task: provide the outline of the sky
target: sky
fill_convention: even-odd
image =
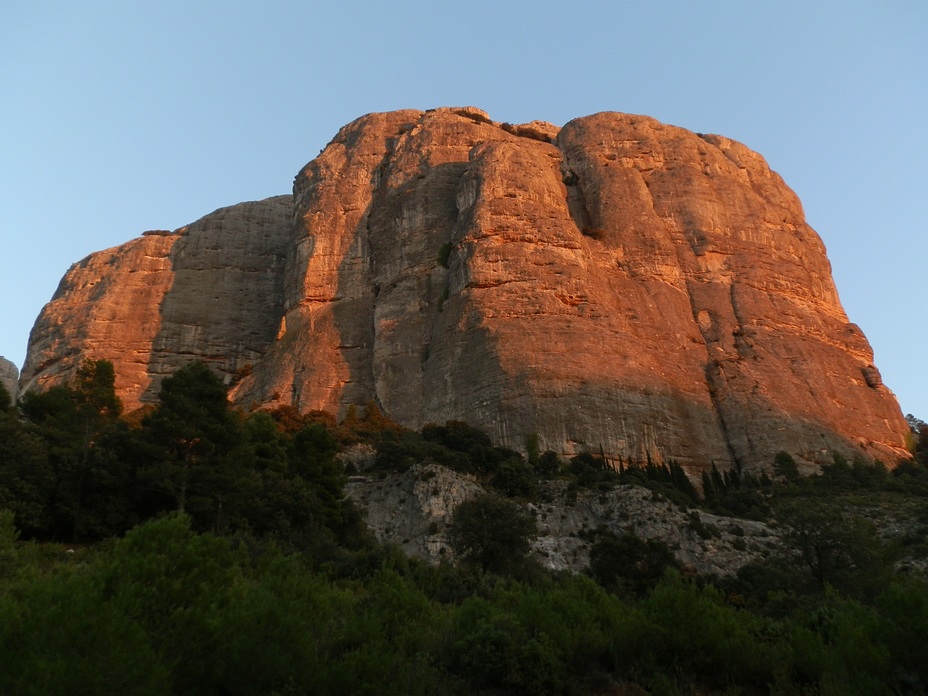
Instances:
[[[498,121],[525,122],[537,119],[559,124],[602,110],[644,114],[693,131],[726,135],[761,153],[802,200],[808,221],[825,242],[844,309],[869,338],[885,383],[896,393],[903,410],[928,421],[928,322],[928,4],[924,0],[842,1],[655,0],[406,2],[216,1],[0,0],[0,354],[22,366],[31,326],[70,265],[95,251],[123,243],[149,229],[176,229],[222,206],[290,192],[294,175],[348,122],[370,111],[476,105]]]

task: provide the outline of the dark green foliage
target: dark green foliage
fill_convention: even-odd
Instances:
[[[672,552],[663,541],[650,539],[646,540],[631,534],[619,536],[607,533],[602,535],[593,545],[590,551],[590,575],[604,588],[618,592],[628,591],[638,596],[643,596],[654,587],[669,568],[675,568],[677,564]]]
[[[899,693],[925,693],[928,688],[928,663],[925,659],[925,646],[928,639],[928,581],[925,577],[901,576],[896,578],[875,598],[879,624],[877,636],[867,636],[872,641],[882,643],[891,657],[892,683],[898,684]]]
[[[184,515],[177,514],[133,530],[117,544],[103,572],[104,596],[150,636],[153,649],[172,672],[174,693],[209,693],[222,671],[216,650],[223,638],[217,618],[227,611],[235,598],[233,591],[239,572],[233,552],[226,540],[208,535],[196,535],[191,530],[191,519]]]
[[[241,433],[228,406],[225,387],[219,377],[203,363],[195,362],[182,368],[162,382],[158,408],[143,422],[151,455],[141,474],[151,487],[169,497],[175,509],[181,512],[189,511],[200,528],[222,528],[229,513],[224,511],[239,490],[247,486],[240,459],[232,454],[241,443]]]
[[[24,537],[75,541],[100,539],[120,533],[142,520],[173,509],[190,513],[194,527],[229,533],[246,532],[329,557],[340,542],[351,546],[366,542],[359,515],[341,493],[346,475],[335,457],[339,446],[331,430],[312,414],[290,418],[292,432],[270,414],[258,413],[246,418],[229,407],[223,382],[207,366],[194,362],[164,381],[158,405],[132,429],[117,417],[121,409],[114,395],[112,365],[103,361],[83,364],[73,385],[25,395],[23,402],[24,421],[12,411],[0,411],[0,506],[13,510]]]
[[[717,514],[753,519],[764,519],[770,514],[767,502],[767,494],[773,484],[766,475],[758,476],[744,471],[740,464],[722,473],[713,461],[710,471],[702,473],[703,503],[706,508]]]
[[[739,573],[739,592],[769,606],[775,613],[795,609],[802,604],[803,598],[819,596],[835,589],[845,596],[857,600],[871,602],[892,579],[894,562],[898,559],[898,548],[881,540],[872,522],[850,514],[839,506],[818,499],[786,500],[778,505],[776,511],[783,527],[781,547],[774,553],[741,569]]]
[[[7,509],[14,513],[18,527],[28,539],[42,534],[51,524],[51,498],[55,485],[55,473],[49,462],[47,442],[25,423],[21,421],[13,411],[1,411],[0,416],[0,509]]]
[[[123,540],[78,557],[17,542],[8,520],[0,516],[0,555],[8,572],[0,578],[0,693],[259,694],[287,693],[518,694],[609,693],[923,693],[927,676],[923,649],[928,632],[928,589],[923,578],[901,577],[888,582],[870,605],[828,590],[776,616],[749,608],[753,602],[671,572],[636,594],[611,595],[585,577],[551,576],[520,582],[448,566],[430,567],[383,549],[343,567],[336,577],[315,571],[304,556],[193,531],[189,517],[175,515],[134,528]]]
[[[535,468],[541,478],[550,478],[556,475],[561,470],[561,460],[558,454],[549,450],[542,453],[539,458]]]
[[[526,460],[529,466],[537,469],[538,467],[540,456],[540,446],[538,433],[532,432],[525,436]]]
[[[452,246],[450,242],[449,243],[445,243],[440,247],[438,255],[438,262],[440,266],[447,269],[449,264],[449,258],[452,250]]]
[[[537,533],[534,519],[515,504],[493,495],[482,495],[459,504],[452,515],[449,532],[449,541],[457,557],[463,562],[477,566],[486,572],[503,573],[515,572],[523,566],[529,550],[531,541]]]
[[[86,421],[92,421],[99,418],[106,419],[112,419],[118,417],[122,412],[122,404],[114,392],[115,380],[115,371],[113,365],[110,361],[102,360],[95,361],[85,360],[77,370],[72,388],[78,408]]]
[[[810,578],[820,588],[833,587],[854,598],[871,599],[888,581],[892,573],[892,565],[896,558],[896,550],[881,541],[872,522],[848,514],[836,506],[810,501],[796,501],[779,507],[777,514],[788,527],[784,539],[787,545],[787,563],[792,563],[796,570],[795,579]]]
[[[571,458],[569,470],[579,486],[588,488],[593,487],[600,483],[613,483],[617,481],[617,475],[607,464],[602,457],[598,457],[588,452],[583,452]]]
[[[51,575],[44,575],[16,585],[16,596],[0,596],[0,647],[3,657],[0,661],[0,692],[8,696],[86,694],[160,695],[170,693],[168,671],[154,650],[144,629],[116,605],[106,600],[97,577],[72,571]]]
[[[715,693],[734,683],[752,692],[768,683],[776,666],[776,654],[760,638],[762,620],[730,607],[721,592],[712,586],[702,586],[685,580],[675,573],[669,573],[638,606],[633,619],[619,637],[623,650],[617,655],[621,665],[633,673],[641,675],[652,687],[665,688],[672,683],[678,690]]]
[[[532,497],[537,489],[537,477],[534,469],[525,463],[521,456],[513,452],[512,455],[498,464],[492,480],[492,485],[506,496],[513,497]]]
[[[681,466],[675,460],[671,460],[666,464],[654,464],[649,457],[644,471],[648,480],[665,485],[663,491],[678,504],[685,505],[695,504],[698,500],[698,494]],[[672,490],[674,493],[667,492]]]
[[[649,455],[645,464],[641,466],[619,460],[617,471],[609,467],[605,479],[612,483],[633,484],[645,487],[666,498],[675,504],[682,507],[691,507],[697,503],[699,499],[697,492],[682,468],[675,460],[671,460],[667,463],[655,464]]]
[[[773,467],[774,474],[784,479],[789,482],[794,482],[798,480],[800,476],[798,466],[792,456],[788,453],[784,451],[780,451],[775,455]]]
[[[591,551],[591,574],[612,593],[586,577],[546,574],[526,557],[535,522],[511,501],[490,495],[459,507],[450,530],[463,563],[430,566],[366,539],[356,511],[343,498],[344,473],[335,456],[340,446],[361,440],[377,447],[378,466],[399,469],[421,461],[446,463],[510,494],[525,495],[537,476],[559,474],[557,454],[542,453],[533,467],[463,423],[429,427],[426,437],[397,428],[370,406],[338,426],[331,417],[286,411],[245,416],[229,408],[221,384],[198,368],[172,387],[150,417],[130,428],[118,420],[106,368],[92,365],[72,385],[25,397],[22,412],[0,408],[0,509],[0,564],[0,694],[281,694],[662,693],[675,694],[918,694],[928,689],[924,646],[928,640],[928,586],[916,563],[901,574],[894,565],[899,550],[879,538],[874,525],[855,514],[857,505],[917,509],[928,493],[928,467],[917,458],[888,474],[879,466],[837,458],[820,476],[796,479],[780,457],[777,483],[715,468],[706,473],[707,505],[740,509],[756,495],[777,520],[784,546],[770,548],[735,579],[685,579],[674,572],[672,554],[659,542],[600,534]],[[685,502],[691,494],[677,464],[608,467],[601,456],[585,455],[571,463],[573,478],[595,488],[634,482]],[[90,540],[121,534],[138,521],[178,507],[169,488],[153,486],[153,466],[171,454],[213,464],[188,494],[185,514],[174,513],[134,527],[123,538],[65,553],[64,548],[29,539]],[[187,432],[206,440],[175,449],[166,446]]]
[[[336,544],[356,522],[353,509],[343,496],[344,470],[335,458],[337,447],[332,433],[319,423],[309,423],[293,435],[278,428],[276,423],[267,413],[255,413],[243,423],[245,443],[242,454],[252,475],[247,497],[237,514],[237,529],[246,529],[261,538],[273,538],[279,543],[324,555],[328,554]]]
[[[337,439],[344,444],[362,441],[375,444],[383,438],[402,433],[407,430],[384,415],[374,401],[370,401],[364,407],[360,416],[357,412],[357,408],[353,405],[349,407],[344,420],[338,428],[334,426],[317,420],[331,431],[338,433]]]
[[[915,460],[928,468],[928,424],[908,413],[906,419],[910,426],[911,430],[911,436],[912,450]]]
[[[901,462],[893,471],[891,478],[885,485],[886,489],[913,495],[928,496],[928,462],[914,459]]]
[[[889,475],[884,465],[879,461],[867,462],[857,459],[850,463],[838,453],[834,453],[833,464],[822,465],[822,474],[818,483],[826,487],[846,489],[860,488],[871,489],[878,489],[884,486],[889,480]]]
[[[7,412],[13,409],[13,401],[11,395],[4,385],[0,381],[0,413]]]
[[[16,574],[18,562],[16,545],[20,535],[14,523],[15,516],[12,510],[0,508],[0,581],[6,580]]]
[[[453,670],[476,689],[501,689],[508,693],[543,694],[553,694],[562,693],[567,675],[564,664],[559,658],[556,647],[545,634],[530,635],[526,628],[509,615],[499,614],[475,621],[473,626],[458,627],[457,632],[463,635],[451,646],[451,665]]]
[[[288,511],[291,524],[295,522],[305,530],[301,540],[305,544],[308,540],[306,533],[315,533],[317,543],[331,534],[334,540],[351,547],[363,542],[364,528],[359,516],[351,503],[345,499],[343,489],[346,479],[344,468],[336,458],[338,448],[332,434],[321,424],[309,424],[295,435],[290,446],[290,470],[291,476],[285,489],[297,493],[299,497],[297,504],[279,509]]]
[[[47,454],[36,476],[23,475],[19,482],[44,489],[45,519],[39,521],[33,513],[28,516],[36,525],[35,534],[46,533],[73,541],[102,538],[122,530],[135,521],[128,515],[125,491],[129,471],[117,460],[113,447],[123,425],[118,419],[122,409],[114,390],[115,376],[111,362],[86,360],[79,368],[71,385],[53,387],[45,392],[27,392],[20,401],[20,407],[34,434],[44,442]],[[19,444],[31,450],[34,457],[40,457],[35,446],[25,445],[26,439],[19,437]],[[26,499],[34,499],[32,492],[26,494]],[[50,470],[50,482],[45,472]]]
[[[476,473],[489,473],[493,471],[499,460],[499,455],[490,438],[484,432],[461,421],[449,421],[442,425],[426,425],[421,432],[422,436],[426,441],[436,443],[451,451],[466,455],[468,466]]]
[[[378,468],[395,471],[404,471],[416,463],[434,462],[458,471],[469,471],[473,468],[465,454],[450,450],[437,442],[426,440],[421,434],[409,431],[398,433],[386,433],[379,438],[376,444],[376,464]]]

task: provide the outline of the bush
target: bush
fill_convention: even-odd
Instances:
[[[549,450],[541,454],[535,467],[538,474],[544,478],[549,478],[555,476],[559,471],[561,467],[561,460],[557,453]]]
[[[656,585],[668,568],[676,567],[677,563],[670,549],[664,542],[657,540],[645,540],[631,534],[622,535],[604,534],[590,549],[590,574],[602,587],[615,591],[628,590],[639,596],[643,596]]]
[[[794,458],[788,453],[784,451],[780,451],[775,455],[773,467],[774,474],[781,477],[790,482],[796,482],[800,477],[800,472]]]
[[[553,694],[562,693],[566,676],[563,662],[551,640],[543,633],[531,635],[516,621],[505,615],[486,617],[453,644],[451,651],[451,667],[477,689],[502,689],[531,694]]]
[[[452,250],[452,246],[450,242],[447,242],[442,245],[439,250],[438,257],[438,262],[440,266],[447,269],[449,266],[449,258]]]
[[[516,456],[508,459],[500,464],[493,478],[492,483],[494,487],[508,497],[531,497],[537,489],[537,482],[534,470],[522,461],[521,457]]]
[[[20,583],[16,594],[0,594],[0,648],[4,657],[0,662],[0,692],[6,695],[95,694],[157,695],[170,693],[168,668],[153,648],[143,628],[118,607],[106,601],[98,582],[91,576],[67,570]]]

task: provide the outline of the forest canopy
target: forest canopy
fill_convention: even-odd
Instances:
[[[495,446],[483,433],[461,422],[432,425],[417,433],[401,428],[369,405],[338,422],[331,415],[283,410],[245,413],[230,407],[222,380],[206,366],[196,362],[165,379],[158,402],[141,413],[124,414],[114,394],[112,365],[99,361],[84,363],[73,383],[24,395],[17,405],[0,391],[0,677],[0,693],[241,694],[501,694],[657,693],[662,694],[918,694],[928,689],[924,646],[928,640],[928,563],[900,565],[903,542],[910,557],[928,557],[928,470],[921,445],[912,460],[891,473],[876,465],[837,459],[818,476],[799,478],[785,453],[771,463],[770,476],[709,470],[699,494],[674,463],[613,470],[593,453],[563,461],[554,453],[529,452],[529,457]],[[611,486],[644,485],[671,503],[781,521],[780,547],[729,578],[699,577],[685,570],[665,543],[591,530],[590,570],[577,575],[547,572],[530,555],[535,523],[527,508],[544,480],[560,478],[576,489],[603,490]],[[361,441],[376,451],[373,475],[428,461],[469,474],[488,491],[457,508],[449,537],[458,561],[429,565],[375,541],[344,492],[347,474],[338,452]],[[910,538],[891,542],[856,507],[901,503],[921,512]]]

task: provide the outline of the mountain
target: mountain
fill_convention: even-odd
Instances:
[[[15,364],[0,355],[0,382],[7,391],[12,400],[16,399],[18,391],[18,383],[19,371]]]
[[[349,124],[296,177],[293,194],[224,208],[174,232],[149,232],[121,246],[93,254],[70,268],[32,331],[20,387],[41,387],[69,377],[83,358],[107,358],[116,365],[118,394],[130,409],[155,399],[161,378],[197,358],[226,374],[234,401],[246,407],[285,405],[338,412],[373,402],[388,416],[411,428],[455,418],[476,425],[504,444],[523,450],[527,439],[564,454],[590,450],[632,462],[674,459],[694,473],[712,465],[769,466],[775,453],[785,449],[808,467],[831,459],[832,451],[896,462],[905,452],[906,424],[893,394],[882,383],[866,338],[842,310],[822,241],[807,224],[798,198],[758,154],[725,137],[697,134],[641,116],[607,112],[573,120],[560,129],[547,123],[501,124],[474,107],[369,114]]]

